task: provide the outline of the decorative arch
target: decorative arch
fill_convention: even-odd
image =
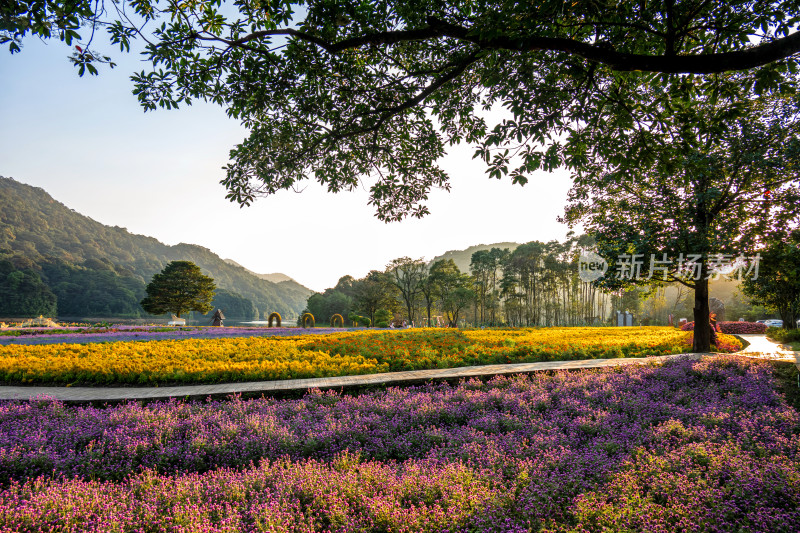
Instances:
[[[336,327],[337,321],[339,326],[339,327],[343,327],[343,318],[341,314],[335,314],[330,318],[330,323],[331,327]]]
[[[268,320],[268,327],[273,327],[273,318],[276,322],[276,327],[281,327],[281,316],[278,312],[274,312],[269,315]]]
[[[301,317],[301,324],[303,328],[305,328],[310,327],[306,324],[310,321],[310,326],[311,328],[315,327],[315,320],[314,316],[310,313],[304,313]]]

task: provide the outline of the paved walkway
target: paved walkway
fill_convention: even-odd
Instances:
[[[677,354],[657,357],[605,359],[488,365],[440,369],[410,371],[337,377],[253,382],[165,387],[74,387],[0,386],[0,400],[26,400],[43,395],[67,402],[110,402],[128,400],[152,400],[172,398],[205,398],[211,396],[225,396],[237,393],[249,395],[284,391],[362,386],[409,382],[418,382],[437,379],[452,379],[553,370],[567,370],[610,367],[637,364],[647,364],[685,357],[696,359],[708,354]],[[792,352],[769,340],[763,335],[740,335],[751,344],[739,354],[750,357],[795,360],[800,370],[800,352]]]
[[[255,395],[262,393],[320,388],[335,388],[408,382],[418,382],[435,379],[451,379],[552,370],[563,370],[597,368],[650,363],[685,357],[699,358],[703,354],[677,354],[657,357],[583,360],[473,366],[444,369],[423,370],[349,376],[321,378],[219,384],[166,387],[73,387],[0,386],[0,400],[25,400],[42,395],[68,402],[94,402],[132,400],[151,400],[173,398],[205,398],[209,396],[224,396],[236,393]]]
[[[783,348],[783,345],[769,340],[765,335],[749,334],[738,335],[750,343],[740,354],[747,356],[765,358],[776,360],[800,360],[796,358],[800,356],[800,352],[794,352],[788,349]]]

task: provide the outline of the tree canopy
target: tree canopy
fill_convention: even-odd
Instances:
[[[56,315],[56,297],[42,280],[35,270],[28,268],[20,269],[7,260],[0,259],[0,317],[33,317],[42,315],[52,317]]]
[[[748,76],[741,74],[722,74],[706,80],[690,76],[671,86],[672,94],[662,98],[653,88],[648,97],[656,114],[636,113],[638,121],[624,124],[606,124],[605,133],[582,132],[583,140],[590,146],[615,145],[611,150],[595,149],[575,175],[565,219],[572,224],[582,222],[587,232],[597,238],[601,254],[611,262],[625,256],[624,271],[599,281],[605,287],[615,289],[628,285],[679,281],[695,290],[695,351],[708,352],[708,278],[726,270],[741,272],[746,256],[754,257],[764,235],[795,224],[800,220],[800,179],[796,176],[800,163],[800,121],[794,84],[760,95],[747,85]]]
[[[588,147],[585,134],[646,118],[657,125],[666,106],[652,102],[654,94],[667,101],[685,79],[709,80],[724,72],[747,70],[740,83],[756,93],[776,89],[796,79],[800,34],[794,32],[800,10],[798,1],[709,0],[618,2],[544,0],[539,2],[448,0],[369,1],[315,0],[296,4],[285,0],[198,0],[191,2],[128,0],[106,6],[86,0],[41,2],[14,1],[3,6],[2,38],[15,51],[26,36],[54,37],[75,45],[72,60],[82,71],[108,59],[90,48],[92,37],[77,32],[81,24],[109,31],[111,41],[126,50],[134,38],[141,37],[150,67],[134,76],[135,92],[145,109],[170,108],[199,99],[219,104],[251,131],[247,139],[232,150],[224,181],[231,200],[247,206],[259,195],[272,194],[312,177],[334,192],[353,189],[363,181],[370,185],[370,200],[382,220],[426,215],[425,199],[432,187],[449,188],[449,177],[437,162],[449,144],[472,143],[492,178],[507,175],[523,185],[534,170],[566,167],[578,172],[593,152],[621,156],[615,142]],[[695,94],[709,95],[713,84],[694,83]],[[490,119],[487,110],[502,110],[500,119]]]
[[[791,232],[778,232],[771,234],[767,240],[765,248],[760,252],[761,256],[759,276],[746,279],[743,284],[743,292],[755,302],[777,310],[783,321],[783,328],[788,329],[797,329],[797,322],[800,317],[800,230],[795,230]]]
[[[455,264],[452,259],[438,261],[431,265],[429,278],[434,287],[434,292],[438,297],[441,307],[450,327],[457,327],[460,313],[474,301],[475,294],[472,289],[473,283],[469,275],[461,272]]]
[[[142,308],[149,313],[154,314],[174,313],[178,317],[188,311],[197,311],[201,313],[206,313],[212,309],[211,303],[214,298],[215,284],[213,279],[204,275],[198,266],[189,261],[172,261],[159,273],[155,275],[146,288],[147,296],[141,302]]]

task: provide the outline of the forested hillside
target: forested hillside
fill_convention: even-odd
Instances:
[[[260,318],[274,311],[287,315],[299,314],[312,291],[292,280],[275,283],[258,278],[239,265],[230,264],[206,248],[190,244],[166,245],[151,237],[132,234],[124,228],[106,226],[78,213],[55,200],[43,190],[20,183],[10,178],[0,177],[0,316],[26,316],[50,313],[54,301],[59,316],[83,317],[146,316],[138,303],[143,296],[145,284],[171,260],[187,260],[195,263],[216,282],[219,291],[214,306],[226,309],[226,315],[233,318]],[[28,294],[36,303],[21,307],[21,295]]]

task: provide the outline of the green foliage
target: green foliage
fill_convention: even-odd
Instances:
[[[375,311],[381,307],[397,307],[397,302],[395,298],[395,290],[387,274],[374,270],[362,279],[356,279],[349,275],[341,277],[335,287],[327,289],[322,293],[313,294],[308,298],[307,307],[313,314],[323,320],[329,321],[333,315],[338,314],[348,318],[353,313],[368,315],[371,323]]]
[[[375,312],[374,320],[375,327],[382,328],[388,327],[393,318],[392,312],[386,309],[382,308]]]
[[[19,318],[43,316],[52,317],[56,315],[56,297],[42,280],[37,272],[29,268],[21,269],[16,268],[13,263],[7,260],[0,260],[0,317]]]
[[[380,307],[388,307],[394,309],[398,307],[398,289],[393,283],[393,278],[391,274],[378,271],[372,270],[364,278],[353,281],[353,292],[355,297],[354,304],[354,308],[368,317],[372,323],[376,312]]]
[[[363,327],[370,327],[372,323],[371,319],[368,317],[364,317],[351,312],[348,316],[348,320],[350,321],[353,326],[358,327],[359,325]]]
[[[443,310],[447,317],[450,327],[457,327],[460,312],[474,301],[475,297],[472,280],[468,275],[462,273],[452,260],[441,260],[432,265],[430,271],[430,279],[435,287],[434,291],[438,296]]]
[[[79,266],[69,264],[63,261],[50,261],[42,263],[42,271],[46,281],[58,298],[58,317],[107,317],[120,316],[134,318],[142,316],[143,311],[139,303],[145,295],[145,283],[125,268],[116,269],[108,260],[89,259]]]
[[[738,256],[753,255],[755,246],[766,233],[789,226],[800,214],[800,181],[796,175],[800,164],[800,109],[797,105],[795,85],[787,80],[778,91],[760,95],[749,74],[722,74],[707,78],[687,76],[641,88],[649,105],[628,111],[630,121],[606,124],[602,131],[589,129],[578,134],[593,151],[576,171],[565,218],[570,224],[580,223],[596,241],[597,251],[611,264],[624,256],[645,258],[642,274],[608,275],[597,283],[607,289],[617,290],[634,285],[653,285],[676,280],[695,290],[694,321],[699,324],[693,350],[701,353],[709,350],[708,280],[713,274],[714,258],[726,258],[728,268]],[[665,271],[647,269],[655,260],[668,260]],[[691,257],[698,257],[696,269],[690,267]]]
[[[771,235],[767,242],[767,247],[760,252],[758,277],[752,277],[745,280],[743,284],[743,292],[755,302],[778,311],[784,323],[784,328],[791,330],[797,328],[797,321],[800,317],[800,230],[796,230],[788,235],[781,231]]]
[[[382,308],[375,312],[375,319],[376,323],[387,323],[393,319],[393,314],[388,309]]]
[[[408,257],[404,257],[393,260],[386,268],[388,282],[394,286],[405,304],[407,318],[409,322],[413,322],[414,318],[414,306],[422,291],[422,285],[428,276],[427,267],[423,259],[412,259]]]
[[[339,290],[333,289],[329,289],[322,293],[317,293],[310,296],[307,302],[307,310],[316,317],[320,317],[320,320],[325,320],[329,321],[331,316],[335,314],[339,314],[343,316],[347,316],[352,308],[352,298]]]
[[[204,275],[198,266],[189,261],[173,261],[166,266],[163,271],[155,275],[146,288],[147,296],[141,303],[142,308],[149,313],[158,315],[166,313],[173,313],[179,318],[183,312],[194,311],[205,313],[212,309],[211,301],[214,297],[215,284],[213,279]]]
[[[204,320],[211,321],[213,309],[221,309],[227,319],[251,320],[255,320],[259,318],[259,313],[254,303],[250,300],[234,292],[223,289],[217,289],[211,304],[212,310],[204,314]]]
[[[501,284],[499,269],[507,262],[511,255],[511,250],[494,247],[488,250],[478,250],[473,253],[470,260],[470,269],[475,279],[475,284],[476,297],[480,305],[480,323],[495,326],[497,323],[500,299],[499,299]]]
[[[787,343],[795,343],[800,342],[800,329],[796,328],[792,329],[777,328],[771,327],[767,329],[766,334],[768,337],[780,342]]]
[[[68,45],[81,42],[82,38],[78,31],[83,25],[91,26],[96,15],[95,10],[104,4],[86,0],[49,0],[43,1],[23,0],[15,1],[0,2],[0,44],[8,44],[10,53],[14,54],[21,51],[22,41],[29,34],[43,39],[56,38]],[[109,56],[104,56],[75,44],[73,53],[69,59],[79,70],[79,75],[83,76],[87,70],[92,75],[99,74],[95,64],[101,63],[108,64],[112,69],[115,65]],[[128,35],[133,33],[129,30],[123,30],[123,34]]]
[[[250,130],[249,137],[233,149],[224,182],[230,199],[246,206],[258,196],[291,188],[309,177],[327,185],[330,191],[352,190],[363,179],[371,179],[370,200],[380,218],[390,220],[427,214],[426,197],[433,187],[449,188],[449,176],[438,164],[448,145],[463,142],[477,145],[475,156],[483,161],[491,178],[509,177],[514,183],[527,184],[532,172],[565,166],[579,174],[596,155],[615,164],[630,156],[615,131],[639,123],[657,133],[664,117],[683,115],[696,101],[725,97],[713,87],[716,73],[742,71],[741,87],[757,93],[781,92],[797,78],[800,40],[793,32],[800,17],[800,5],[796,1],[656,2],[598,2],[594,0],[525,2],[498,0],[478,3],[464,0],[379,0],[358,3],[347,0],[309,0],[299,9],[289,0],[254,2],[123,0],[96,14],[100,2],[29,2],[17,0],[4,4],[2,38],[15,52],[24,37],[56,38],[71,45],[81,25],[108,31],[110,41],[124,51],[142,31],[149,68],[133,76],[137,98],[144,109],[172,108],[201,99],[221,106]],[[83,72],[106,58],[78,48],[71,61]],[[488,123],[483,110],[503,107],[506,113],[496,124]],[[632,159],[647,156],[638,150],[650,145],[643,135]],[[593,137],[609,130],[607,142],[595,143]]]

